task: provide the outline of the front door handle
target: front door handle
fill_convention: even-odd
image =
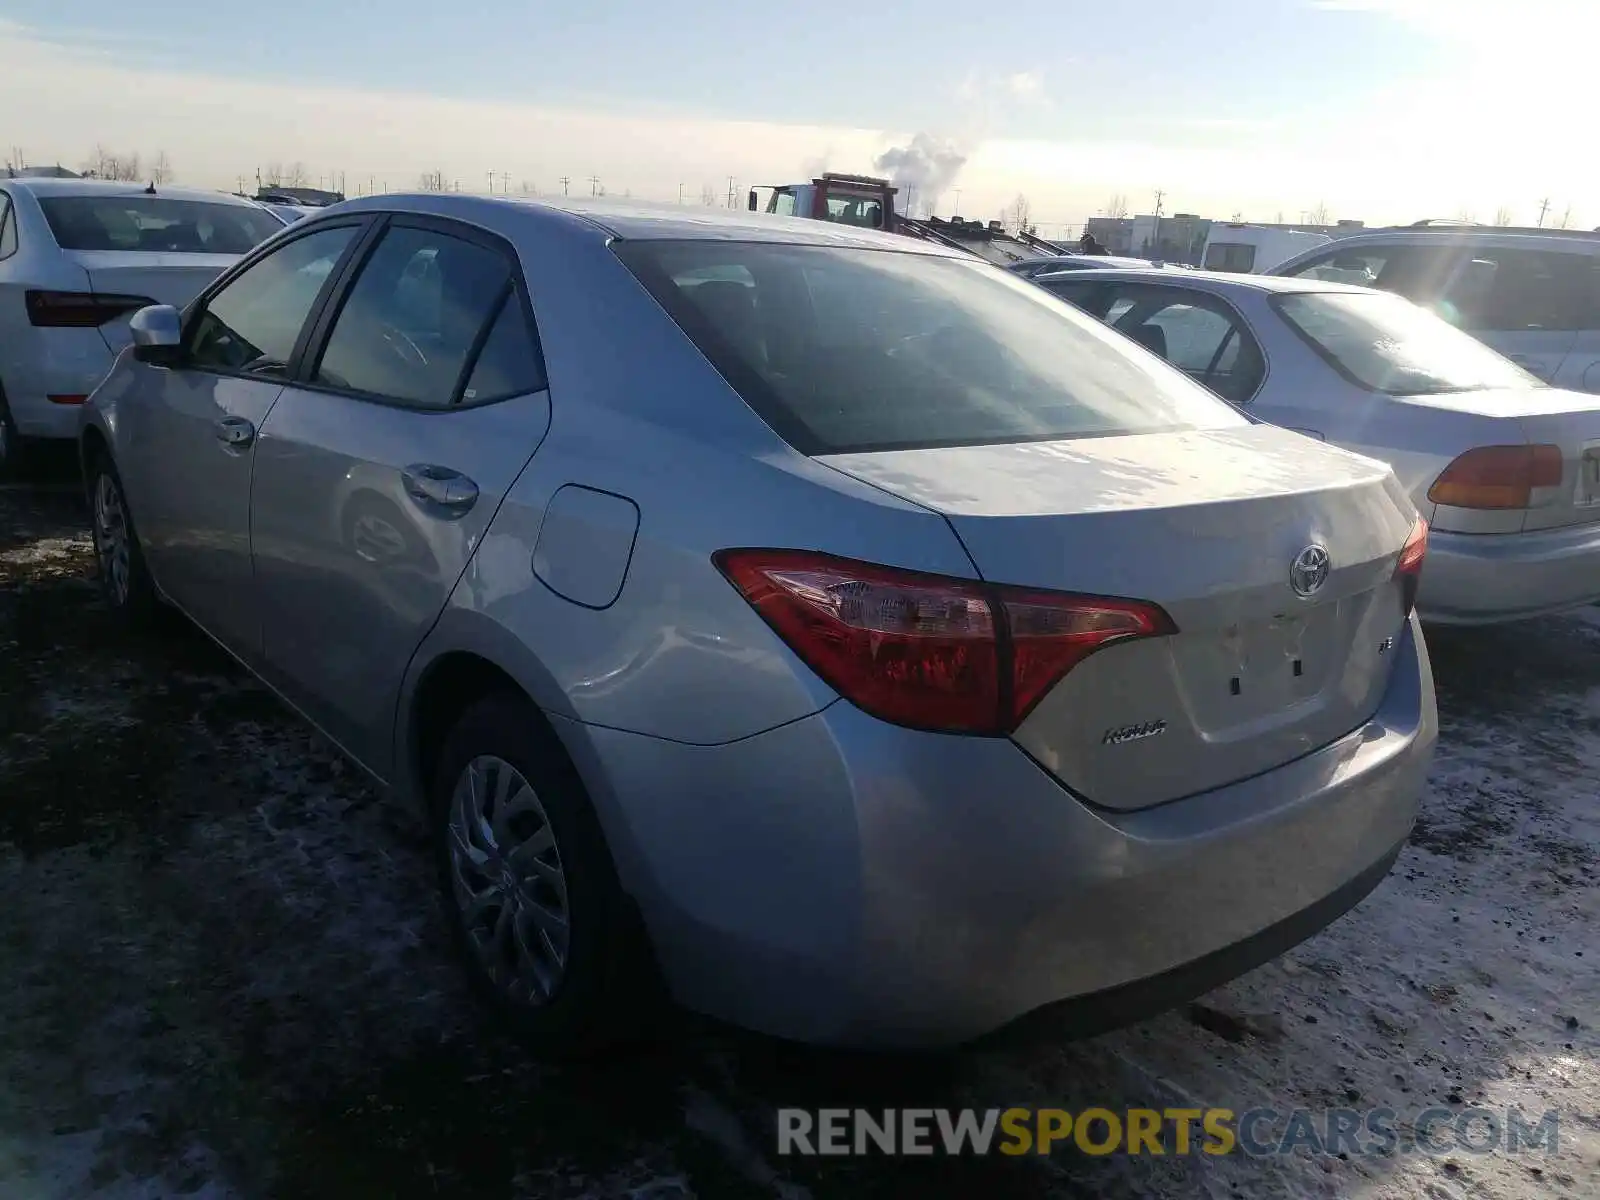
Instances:
[[[406,493],[414,501],[426,509],[435,510],[452,517],[464,515],[474,506],[479,494],[477,486],[470,478],[450,468],[429,464],[415,464],[405,468],[402,473]]]
[[[214,433],[218,440],[228,447],[234,449],[243,449],[252,443],[256,435],[256,428],[249,420],[234,415],[217,420],[214,425]]]

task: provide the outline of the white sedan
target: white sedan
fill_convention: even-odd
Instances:
[[[158,302],[182,307],[236,258],[282,227],[282,220],[252,202],[216,192],[74,178],[24,177],[0,179],[0,475],[15,464],[27,440],[76,437],[79,409],[130,339],[128,319],[139,309]]]
[[[1429,556],[1418,603],[1424,618],[1438,623],[1485,624],[1553,613],[1600,601],[1600,398],[1550,387],[1432,314],[1395,295],[1321,280],[1196,272],[1106,270],[1045,276],[1035,282],[1143,344],[1254,417],[1389,462],[1431,527]]]

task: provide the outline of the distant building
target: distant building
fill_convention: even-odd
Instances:
[[[1112,255],[1146,258],[1189,265],[1198,265],[1212,227],[1228,222],[1182,213],[1158,218],[1150,214],[1119,218],[1107,217],[1090,217],[1085,228]],[[1330,226],[1305,223],[1249,223],[1256,228],[1291,230],[1321,233],[1337,238],[1361,231],[1365,226],[1360,220],[1343,220]]]

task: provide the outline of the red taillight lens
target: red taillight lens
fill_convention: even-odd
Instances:
[[[25,307],[31,325],[38,327],[73,328],[97,328],[120,316],[154,304],[153,300],[137,296],[29,290],[25,294]]]
[[[1563,453],[1558,445],[1537,445],[1480,447],[1463,453],[1452,462],[1430,487],[1428,498],[1438,504],[1461,508],[1497,510],[1528,508],[1534,504],[1536,489],[1559,487],[1563,473]]]
[[[1397,562],[1393,577],[1401,582],[1404,613],[1409,616],[1414,607],[1427,550],[1428,538],[1428,524],[1419,517],[1414,524]]]
[[[1162,609],[1142,602],[1031,591],[894,569],[806,551],[729,549],[714,556],[719,569],[806,664],[839,693],[865,711],[888,722],[921,729],[991,735],[1007,735],[1067,672],[1098,648],[1113,641],[1175,632],[1170,619]]]

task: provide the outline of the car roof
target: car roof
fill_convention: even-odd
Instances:
[[[19,177],[0,179],[0,184],[12,191],[26,191],[39,197],[92,196],[96,195],[121,196],[147,194],[152,185],[147,182],[48,177]],[[162,185],[156,185],[154,194],[159,197],[240,205],[254,204],[229,193],[204,189]]]
[[[391,193],[354,199],[317,211],[321,213],[364,211],[399,211],[482,220],[504,218],[509,212],[528,218],[579,223],[605,236],[625,240],[735,240],[902,251],[967,260],[975,256],[910,236],[815,220],[702,206],[565,197],[490,197],[443,193]]]
[[[1174,271],[1170,269],[1154,268],[1129,269],[1112,268],[1061,272],[1036,277],[1035,282],[1042,283],[1057,279],[1064,282],[1107,281],[1148,281],[1170,287],[1195,287],[1216,292],[1237,291],[1256,291],[1269,293],[1342,292],[1362,293],[1373,289],[1345,283],[1302,277],[1288,277],[1195,270]]]
[[[1600,250],[1600,232],[1579,230],[1539,229],[1468,226],[1400,226],[1348,234],[1311,249],[1317,251],[1347,247],[1355,249],[1377,245],[1440,245],[1456,247],[1491,246],[1506,248],[1538,248],[1570,253],[1593,254]],[[1296,260],[1306,255],[1296,254]]]

